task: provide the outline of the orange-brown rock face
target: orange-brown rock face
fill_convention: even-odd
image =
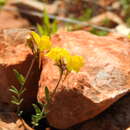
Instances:
[[[0,14],[0,19],[1,17],[0,22],[0,29],[14,28],[18,28],[27,27],[29,26],[29,22],[20,16],[18,13],[10,11],[1,11]]]
[[[15,113],[7,112],[0,112],[0,129],[3,130],[34,130],[28,126],[22,119],[19,119]]]
[[[73,54],[75,54],[83,56],[85,60],[85,66],[81,69],[79,73],[73,72],[70,73],[65,81],[61,83],[55,95],[49,108],[48,120],[51,125],[57,128],[67,128],[74,125],[94,117],[103,111],[125,94],[129,91],[130,85],[130,44],[127,38],[122,38],[118,36],[113,36],[99,37],[83,31],[78,31],[76,32],[64,32],[56,35],[52,37],[52,41],[56,44],[54,45],[63,47],[69,50]],[[48,86],[51,93],[54,89],[59,77],[59,69],[55,66],[53,62],[49,61],[43,65],[43,69],[41,75],[39,85],[40,85],[38,95],[38,100],[45,100],[44,90],[44,86]]]
[[[3,109],[10,109],[8,108],[10,105],[11,109],[14,105],[13,105],[10,103],[12,94],[9,90],[10,86],[13,85],[17,87],[19,86],[18,83],[18,82],[13,71],[13,69],[16,69],[25,76],[31,64],[33,57],[31,50],[27,47],[26,42],[26,36],[28,36],[28,31],[23,29],[12,29],[8,30],[4,30],[0,31],[0,104],[3,105]],[[24,100],[22,106],[22,107],[24,110],[25,111],[30,111],[30,110],[32,107],[32,103],[36,101],[37,90],[38,78],[39,78],[38,65],[39,64],[35,63],[25,85],[26,90],[27,89],[24,95],[23,94]],[[2,107],[0,110],[1,111],[2,111]],[[6,107],[4,107],[5,106],[6,104]]]
[[[23,120],[19,119],[15,113],[7,112],[0,112],[0,129],[3,130],[34,130],[28,126]]]
[[[129,105],[130,98],[130,94],[129,94],[125,96],[115,103],[109,108],[105,111],[93,119],[92,119],[88,121],[86,121],[80,125],[78,129],[76,129],[77,127],[76,125],[75,128],[71,128],[71,130],[130,130],[130,103]]]

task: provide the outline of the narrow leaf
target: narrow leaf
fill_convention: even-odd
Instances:
[[[44,35],[45,35],[44,28],[39,24],[37,24],[37,28],[39,33],[41,36]]]
[[[50,25],[50,21],[46,10],[44,10],[43,15],[44,15],[43,18],[43,22],[49,29]]]
[[[19,92],[16,87],[12,85],[10,89],[8,90],[11,92],[17,95],[19,94]]]
[[[13,69],[14,72],[18,81],[21,86],[23,86],[25,83],[25,79],[23,75],[19,73],[16,69]]]
[[[35,104],[33,104],[33,106],[35,110],[36,114],[41,113],[41,111],[39,107]]]
[[[12,100],[11,103],[13,104],[20,105],[19,102]]]
[[[22,99],[20,99],[19,103],[20,105],[23,101],[23,97]]]
[[[45,95],[47,103],[51,102],[50,101],[50,98],[49,91],[46,85],[45,90]]]
[[[52,24],[52,30],[51,28],[52,34],[56,33],[58,29],[57,23],[56,19]]]

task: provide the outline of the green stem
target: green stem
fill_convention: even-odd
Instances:
[[[55,88],[52,94],[52,98],[54,96],[59,85],[63,75],[63,70],[61,68],[60,76]]]
[[[31,62],[31,64],[27,72],[25,78],[25,83],[26,82],[31,72],[33,66],[35,62],[35,57],[34,57]],[[22,104],[20,104],[18,105],[17,106],[17,114],[19,117],[20,113],[20,106]],[[20,103],[21,97],[21,96],[22,95],[18,94],[17,97]],[[23,89],[23,88],[25,84],[24,82],[24,85],[20,87]]]
[[[17,112],[16,112],[19,117],[20,115],[20,104],[18,104],[17,107]],[[20,102],[21,97],[20,96],[18,93],[17,97],[19,102]]]

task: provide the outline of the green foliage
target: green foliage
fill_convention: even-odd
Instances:
[[[109,26],[110,24],[110,19],[106,18],[102,21],[102,24],[105,26]]]
[[[92,33],[99,36],[104,36],[108,34],[108,32],[103,30],[99,30],[95,28],[93,28],[89,31]]]
[[[90,8],[86,8],[86,9],[83,14],[83,15],[78,18],[78,19],[82,21],[86,21],[90,19],[91,17],[92,19],[93,10]]]
[[[23,75],[19,73],[15,68],[14,70],[13,70],[18,81],[21,86],[23,86],[25,83],[25,79]]]
[[[34,104],[33,103],[33,107],[34,109],[36,114],[34,115],[32,115],[32,122],[33,126],[38,126],[39,125],[39,121],[44,118],[43,115],[43,113],[41,109],[38,105]]]
[[[26,91],[25,87],[24,89],[25,79],[23,75],[18,72],[18,71],[14,69],[15,70],[13,70],[17,79],[19,83],[20,84],[18,89],[14,86],[12,85],[10,89],[8,90],[13,93],[11,103],[17,106],[17,113],[19,117],[22,113],[21,109],[20,111],[20,106],[23,101],[22,94]]]
[[[46,85],[45,89],[45,93],[46,103],[49,104],[50,102],[50,94],[48,89]]]
[[[39,121],[44,118],[45,118],[48,113],[48,106],[50,102],[50,95],[49,91],[47,87],[45,87],[45,103],[43,104],[44,103],[39,103],[39,105],[33,104],[33,107],[35,111],[35,115],[32,115],[32,123],[33,127],[35,127],[39,125]]]
[[[49,36],[57,32],[57,23],[55,19],[52,23],[51,23],[47,13],[48,12],[44,11],[43,16],[43,24],[42,25],[38,24],[37,27],[38,31],[41,36],[44,35],[49,35]]]
[[[5,0],[0,0],[0,7],[4,5],[5,4]]]
[[[120,2],[123,7],[123,9],[128,9],[130,6],[130,0],[120,0]]]
[[[128,23],[126,24],[130,26],[130,12],[129,14],[130,10],[130,0],[120,0],[120,3],[123,9],[123,10],[125,17],[125,22]]]
[[[45,56],[55,61],[55,64],[53,64],[58,66],[60,71],[60,75],[59,80],[58,80],[53,92],[52,93],[50,97],[50,93],[46,85],[45,90],[45,100],[44,104],[40,103],[40,105],[33,104],[33,108],[35,109],[35,113],[36,114],[32,115],[32,123],[33,127],[35,127],[39,125],[39,121],[45,117],[48,113],[48,107],[50,103],[51,100],[55,94],[56,91],[64,74],[65,74],[64,79],[65,81],[65,79],[68,74],[69,73],[74,70],[74,71],[78,72],[80,69],[84,64],[84,60],[81,56],[71,55],[66,49],[57,47],[53,48],[51,46],[51,42],[48,36],[45,36],[50,34],[51,33],[47,34],[42,34],[41,38],[37,33],[33,32],[31,32],[30,35],[31,35],[32,43],[35,45],[37,45],[37,48],[41,51],[35,51],[40,55],[41,53]],[[47,16],[45,16],[44,22],[46,26],[45,27],[46,29],[44,30],[50,30],[45,32],[53,31],[51,30],[50,29],[50,25],[49,20]],[[45,33],[44,32],[40,25],[39,27],[39,31],[40,29],[41,33]],[[55,32],[55,25],[53,25],[54,26],[53,28]],[[47,49],[49,51],[44,51],[45,48],[45,50]],[[18,79],[22,79],[20,76]],[[31,48],[33,49],[32,46]],[[49,46],[49,50],[48,48]],[[43,52],[45,53],[42,53]]]

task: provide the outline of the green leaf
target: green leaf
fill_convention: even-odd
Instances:
[[[10,89],[8,90],[11,92],[17,95],[19,94],[19,92],[16,87],[12,85]]]
[[[23,97],[22,99],[20,99],[19,103],[20,105],[23,101]]]
[[[11,104],[12,103],[16,105],[20,105],[23,101],[23,97],[22,99],[18,99],[16,96],[12,96]]]
[[[16,69],[13,69],[14,72],[18,81],[21,86],[24,86],[25,82],[25,79],[23,75],[19,73]]]
[[[11,103],[16,105],[20,105],[20,103],[16,101],[12,100]]]
[[[12,100],[18,102],[18,98],[17,97],[13,95],[12,98]]]
[[[44,32],[45,34],[44,29],[40,24],[37,24],[37,28],[40,35],[42,35],[40,36],[45,35]]]
[[[44,10],[43,15],[43,22],[48,29],[50,26],[50,21],[46,10]]]
[[[55,19],[54,22],[52,24],[52,29],[51,30],[52,34],[56,33],[58,29],[57,22]]]
[[[47,103],[51,102],[50,101],[50,98],[49,91],[46,85],[45,90],[45,95]]]
[[[32,104],[35,110],[36,114],[37,114],[41,113],[41,111],[39,107],[35,104]]]
[[[0,0],[0,6],[1,6],[5,4],[5,0]]]
[[[32,124],[36,126],[40,125],[39,124],[38,122],[44,117],[42,113],[42,112],[35,115],[32,115]]]

